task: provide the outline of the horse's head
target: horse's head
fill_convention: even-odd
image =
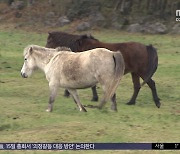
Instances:
[[[59,32],[55,31],[53,32],[49,32],[49,34],[47,40],[46,47],[49,48],[55,48],[60,46],[64,46],[70,48],[73,52],[77,52],[86,50],[91,49],[96,47],[93,46],[93,42],[95,42],[99,41],[92,36],[90,35],[78,35],[70,34],[63,32],[57,31]]]
[[[33,48],[32,46],[28,46],[28,47],[24,49],[24,62],[23,66],[21,70],[21,76],[24,78],[29,78],[27,77],[31,76],[32,72],[34,71],[36,67],[35,62],[35,60],[32,55],[33,53]]]
[[[58,46],[55,45],[55,41],[53,40],[55,40],[54,36],[54,32],[49,32],[48,35],[46,46],[48,48],[56,48]]]
[[[99,42],[98,40],[91,35],[89,34],[84,34],[86,35],[81,35],[77,41],[77,43],[79,47],[80,51],[89,50],[95,48],[96,48],[96,43]]]
[[[72,35],[64,32],[58,31],[54,31],[52,32],[48,32],[47,42],[46,44],[46,48],[54,48],[62,46],[68,47],[70,48],[71,41],[72,42],[73,42],[75,35]]]

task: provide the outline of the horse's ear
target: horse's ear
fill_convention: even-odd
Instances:
[[[49,35],[51,35],[51,32],[48,32]]]
[[[33,48],[31,47],[30,46],[29,53],[32,54]]]

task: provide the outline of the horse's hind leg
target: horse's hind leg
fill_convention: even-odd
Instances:
[[[117,106],[116,99],[116,95],[115,93],[111,99],[112,105],[111,103],[111,108],[113,111],[117,111]],[[98,106],[99,109],[102,109],[103,107],[107,102],[107,100],[103,98]],[[106,94],[105,92],[104,97]]]
[[[159,97],[158,97],[155,83],[151,78],[147,83],[149,87],[150,87],[152,92],[153,98],[154,101],[156,106],[159,108],[160,108],[160,104],[161,105]]]
[[[101,86],[102,84],[102,90],[103,88],[104,95],[101,101],[98,105],[98,107],[97,105],[98,109],[102,109],[104,105],[105,105],[107,101],[105,97],[107,92],[105,91],[107,91],[107,87],[104,85],[102,81],[100,81]]]
[[[111,108],[113,111],[117,111],[117,106],[116,99],[116,95],[115,93],[111,99],[112,105],[111,103]]]
[[[69,91],[66,89],[65,88],[64,95],[65,97],[69,97],[70,95]]]
[[[72,96],[74,100],[78,107],[79,107],[80,111],[87,112],[83,105],[81,103],[76,90],[74,89],[68,89],[68,90]]]
[[[96,85],[91,88],[92,89],[93,97],[91,101],[98,101],[98,96],[96,88]]]
[[[140,78],[137,74],[133,73],[131,73],[132,78],[134,87],[134,92],[131,98],[131,100],[126,104],[129,105],[135,105],[137,96],[138,96],[139,91],[141,87],[140,84]]]

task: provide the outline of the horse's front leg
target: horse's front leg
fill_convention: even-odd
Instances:
[[[58,88],[56,85],[49,84],[50,92],[49,100],[48,105],[48,107],[46,111],[48,112],[52,112],[53,108],[53,104],[55,100],[55,98],[57,94]]]
[[[72,96],[74,100],[78,107],[79,107],[80,111],[87,112],[83,105],[81,103],[76,90],[74,89],[68,89],[68,90]]]
[[[128,105],[135,105],[136,101],[136,99],[140,90],[141,86],[140,85],[140,78],[137,74],[133,73],[131,73],[132,78],[134,87],[134,92],[130,100],[127,104]]]
[[[115,93],[111,99],[112,105],[111,103],[111,108],[113,111],[117,111],[117,106],[116,99],[116,95]]]

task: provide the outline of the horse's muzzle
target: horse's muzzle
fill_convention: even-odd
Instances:
[[[25,73],[21,73],[21,75],[23,78],[27,78],[28,77]]]

